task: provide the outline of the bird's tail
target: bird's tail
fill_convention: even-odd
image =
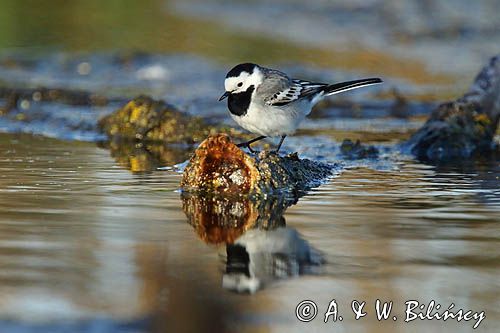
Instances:
[[[338,83],[326,86],[323,91],[325,96],[331,95],[366,86],[382,83],[383,81],[379,78],[367,78],[363,79]]]

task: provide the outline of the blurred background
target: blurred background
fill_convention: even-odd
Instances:
[[[374,104],[386,108],[396,105],[395,115],[403,118],[427,112],[428,104],[455,98],[465,91],[482,65],[499,50],[500,30],[497,12],[499,0],[463,1],[393,1],[389,0],[345,1],[215,1],[115,0],[105,1],[29,1],[1,0],[0,8],[0,87],[28,88],[61,88],[85,91],[109,98],[127,99],[142,93],[165,99],[183,110],[234,125],[216,98],[221,92],[225,72],[237,63],[249,61],[281,69],[297,76],[313,80],[332,82],[367,76],[381,76],[386,83],[378,89],[364,89],[340,96],[337,100],[351,102],[359,96],[370,96]],[[52,128],[46,122],[41,126],[13,123],[0,119],[0,128],[4,131],[20,131],[65,138],[93,141],[98,137],[96,133],[84,132],[82,128],[96,126],[81,112],[76,120],[62,110],[60,119],[54,119],[54,111],[44,115],[59,126]],[[371,110],[357,106],[348,111],[350,116],[368,116]],[[79,131],[66,130],[67,122],[79,121]],[[2,89],[0,96],[9,100],[9,93]],[[34,101],[27,100],[23,106],[32,105]],[[404,128],[416,126],[406,123]],[[387,114],[378,110],[381,117]],[[401,102],[405,107],[401,113]]]
[[[14,56],[33,57],[50,54],[78,54],[82,57],[110,52],[129,53],[139,52],[172,55],[189,55],[210,62],[214,68],[227,68],[239,62],[252,61],[270,66],[301,65],[306,67],[348,72],[352,75],[379,75],[393,80],[400,90],[430,98],[463,91],[483,63],[498,50],[500,30],[497,12],[499,2],[495,0],[467,1],[368,0],[364,1],[333,1],[315,0],[306,2],[293,0],[255,1],[172,1],[158,0],[136,1],[131,0],[89,1],[30,1],[2,0],[0,18],[0,48],[3,58],[2,67],[14,66]],[[101,63],[96,59],[90,68],[80,68],[80,74],[91,75],[93,70],[110,78],[114,77],[109,64]],[[153,71],[142,71],[138,77],[160,80],[167,78],[168,69]],[[51,72],[54,80],[62,72]],[[56,68],[76,71],[78,68]],[[437,92],[435,85],[444,85]],[[169,69],[177,72],[183,69]]]
[[[0,332],[57,332],[274,331],[332,330],[318,317],[310,326],[298,325],[294,315],[296,303],[308,297],[326,305],[333,297],[347,310],[352,299],[392,299],[400,305],[413,298],[487,311],[487,319],[482,328],[492,331],[498,326],[499,258],[500,167],[497,160],[449,167],[424,164],[398,153],[397,144],[411,135],[438,103],[464,94],[486,61],[500,50],[500,0],[452,1],[412,0],[208,0],[49,0],[0,0]],[[208,244],[204,227],[186,219],[178,190],[180,176],[172,167],[186,159],[195,147],[183,145],[162,147],[165,156],[152,162],[142,146],[123,147],[101,144],[106,138],[96,128],[97,121],[140,93],[165,100],[185,112],[234,126],[225,105],[218,102],[226,72],[237,63],[249,61],[280,69],[302,79],[332,82],[378,75],[386,84],[341,95],[324,103],[304,122],[298,135],[287,139],[284,149],[319,160],[338,164],[345,171],[289,208],[275,232],[235,230],[240,245],[233,247],[221,240]],[[230,260],[240,265],[244,257],[253,277],[264,286],[253,295],[232,293],[222,282],[231,273]],[[338,144],[345,138],[359,139],[378,148],[379,158],[349,161],[339,156]],[[339,329],[346,331],[386,332],[407,329],[404,323],[378,323],[373,317],[361,322],[347,319]],[[419,322],[418,331],[470,331],[472,323]],[[303,252],[318,253],[323,259],[313,263],[297,260]]]

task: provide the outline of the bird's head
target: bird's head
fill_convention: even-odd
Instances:
[[[223,100],[230,95],[235,94],[247,92],[249,88],[255,89],[262,83],[263,79],[263,74],[259,66],[255,64],[251,63],[244,63],[238,65],[233,68],[227,73],[226,78],[224,83],[225,89],[225,93],[220,97],[219,101]]]

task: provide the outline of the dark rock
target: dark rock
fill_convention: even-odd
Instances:
[[[56,102],[69,105],[82,106],[102,106],[107,105],[110,101],[109,99],[101,95],[84,91],[40,87],[38,88],[10,88],[0,87],[0,98],[15,99],[15,100],[22,99],[47,102]],[[11,104],[14,108],[17,104]]]
[[[0,107],[0,116],[8,113],[12,110],[16,108],[20,97],[19,93],[15,91],[10,91],[10,92],[3,95],[2,97],[6,99],[6,101],[4,105]]]
[[[379,154],[379,150],[373,146],[367,146],[363,144],[362,145],[358,139],[355,143],[349,139],[344,139],[340,147],[340,151],[343,156],[348,159],[354,159],[373,158],[377,158]]]
[[[460,98],[455,101],[442,104],[435,109],[427,121],[402,147],[421,159],[428,160],[447,160],[471,157],[472,155],[490,151],[495,148],[494,137],[500,117],[500,55],[491,59],[488,65],[484,67],[478,75],[469,91]]]
[[[394,96],[394,102],[390,108],[389,112],[390,116],[397,118],[405,119],[408,118],[409,114],[409,106],[408,99],[403,95],[395,88],[394,88],[392,92]]]

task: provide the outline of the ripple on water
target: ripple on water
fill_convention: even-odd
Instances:
[[[0,274],[1,312],[0,329],[19,327],[22,333],[40,327],[82,327],[82,331],[93,325],[109,325],[111,332],[122,325],[147,325],[150,318],[163,313],[175,303],[181,314],[201,304],[210,304],[214,317],[223,318],[229,313],[231,319],[253,328],[248,316],[275,323],[291,315],[280,304],[292,304],[306,296],[327,304],[331,296],[346,304],[357,298],[373,299],[390,294],[395,301],[418,297],[451,299],[457,303],[487,310],[497,287],[500,196],[498,182],[498,164],[459,169],[426,165],[403,159],[392,160],[392,168],[376,168],[376,162],[365,161],[364,166],[353,164],[321,187],[311,190],[281,216],[273,216],[278,222],[274,233],[258,229],[237,238],[237,251],[227,250],[227,244],[209,245],[200,239],[200,230],[187,223],[178,189],[180,173],[162,169],[143,173],[132,173],[114,161],[109,152],[89,143],[68,142],[29,136],[0,135],[0,192]],[[252,277],[249,285],[259,286],[251,298],[236,298],[224,288],[244,290],[243,285],[230,277],[239,265],[242,253],[248,253]],[[193,217],[206,217],[208,207],[198,206]],[[304,257],[308,252],[320,261]]]

